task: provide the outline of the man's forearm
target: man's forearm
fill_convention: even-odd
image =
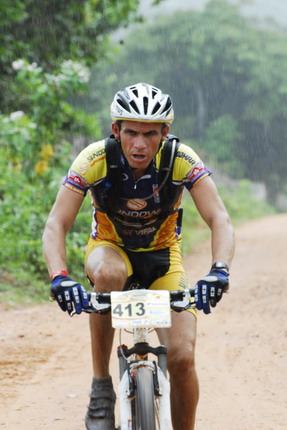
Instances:
[[[65,240],[66,234],[64,230],[59,226],[55,225],[51,226],[49,222],[47,222],[43,235],[43,251],[46,263],[49,271],[49,275],[60,270],[67,270],[66,255],[66,249]]]
[[[212,227],[212,263],[217,262],[215,261],[220,261],[224,262],[230,267],[234,253],[235,243],[234,234],[234,230],[229,218],[227,218],[223,221],[217,222],[216,221]]]

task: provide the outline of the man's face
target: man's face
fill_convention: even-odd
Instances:
[[[112,123],[112,130],[115,138],[121,141],[122,150],[130,166],[135,170],[135,174],[142,175],[158,151],[161,141],[165,139],[169,130],[169,125],[164,126],[160,123],[148,123],[133,121],[122,121],[120,130],[116,123]]]

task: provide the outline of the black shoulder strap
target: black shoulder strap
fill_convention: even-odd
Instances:
[[[105,186],[100,199],[101,208],[105,211],[109,213],[115,213],[116,211],[117,203],[121,194],[121,179],[122,179],[119,165],[120,161],[121,149],[119,141],[115,139],[113,135],[105,140],[105,146],[107,169],[107,178]]]
[[[172,135],[168,135],[163,145],[159,170],[160,176],[164,176],[167,171],[171,172],[173,168],[174,160],[177,152],[179,141],[177,137]]]
[[[174,204],[175,189],[172,185],[172,175],[174,163],[178,148],[179,144],[179,140],[176,136],[168,135],[163,145],[159,169],[158,184],[159,182],[159,191],[161,206],[161,216],[165,216],[170,211],[170,207]]]
[[[105,148],[107,164],[108,174],[112,171],[118,169],[119,169],[120,154],[121,152],[120,146],[120,142],[119,141],[115,139],[113,135],[112,134],[109,138],[105,139]]]

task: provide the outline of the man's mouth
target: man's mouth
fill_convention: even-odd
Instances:
[[[145,159],[145,155],[141,154],[132,154],[132,157],[138,160],[142,160]]]

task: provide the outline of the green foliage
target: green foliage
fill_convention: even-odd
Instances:
[[[65,60],[74,60],[90,66],[104,57],[109,50],[109,33],[121,26],[127,25],[130,19],[141,20],[136,14],[139,0],[123,0],[119,1],[109,0],[58,0],[54,2],[47,0],[40,1],[36,0],[15,1],[11,2],[3,0],[0,6],[0,72],[1,76],[0,87],[0,111],[8,113],[12,110],[15,103],[15,95],[10,93],[9,87],[13,81],[13,73],[11,65],[16,58],[25,58],[31,63],[35,62],[50,72],[60,65]]]
[[[256,198],[256,194],[251,182],[248,180],[241,180],[228,187],[219,186],[218,190],[221,197],[231,218],[232,222],[235,226],[242,224],[244,221],[258,218],[277,212],[274,208],[265,201]],[[184,254],[190,253],[196,246],[200,242],[210,237],[210,230],[201,218],[188,193],[186,193],[183,200],[183,231],[182,249]]]
[[[226,114],[212,121],[206,131],[205,137],[201,142],[202,152],[202,156],[206,163],[211,163],[213,167],[234,178],[241,178],[244,174],[244,170],[241,163],[239,162],[241,134],[238,130],[238,125],[232,115]]]
[[[255,189],[250,181],[245,179],[240,181],[234,185],[228,188],[223,187],[219,187],[219,192],[224,202],[232,220],[235,225],[239,224],[246,220],[250,220],[262,217],[263,216],[272,214],[276,213],[276,209],[265,201],[257,198]]]
[[[35,63],[31,64],[24,60],[13,61],[13,67],[17,72],[17,76],[11,88],[13,92],[19,94],[18,106],[22,109],[7,116],[0,114],[0,145],[5,148],[7,158],[13,166],[21,169],[30,180],[38,176],[47,175],[50,162],[52,167],[63,165],[61,155],[61,147],[65,146],[65,140],[68,133],[96,136],[99,132],[99,127],[95,116],[85,114],[81,111],[73,108],[66,100],[74,94],[81,94],[85,90],[89,74],[86,68],[80,64],[70,61],[64,61],[57,72],[53,74],[44,72],[42,68]]]
[[[18,281],[22,279],[21,273],[29,273],[32,278],[36,279],[40,282],[47,277],[47,271],[42,254],[41,238],[45,222],[63,177],[67,170],[71,161],[70,153],[71,149],[70,145],[65,139],[68,132],[74,135],[79,132],[97,134],[99,130],[95,117],[74,109],[66,100],[68,96],[79,93],[85,89],[87,78],[87,71],[80,64],[69,61],[63,63],[56,74],[44,73],[41,67],[19,60],[13,65],[18,72],[14,87],[21,95],[21,104],[27,112],[17,111],[7,116],[1,115],[0,143],[1,147],[0,166],[4,174],[0,183],[0,193],[1,227],[3,235],[0,263],[0,270],[5,273],[10,272],[12,277],[17,272]],[[71,258],[75,257],[75,270],[79,271],[82,266],[82,260],[79,249],[85,245],[79,238],[80,231],[72,230],[68,242]],[[9,269],[5,264],[9,260]]]
[[[43,228],[51,198],[55,196],[54,184],[53,182],[45,184],[40,180],[36,186],[28,182],[24,174],[19,170],[13,169],[13,171],[8,170],[8,172],[1,184],[1,202],[0,200],[2,230],[1,263],[2,270],[8,269],[12,274],[14,270],[26,271],[34,275],[40,271],[43,271],[43,263],[41,247],[41,232]],[[1,157],[1,168],[3,169],[5,160]],[[9,266],[5,265],[9,262]]]
[[[0,201],[1,221],[0,273],[6,280],[6,287],[9,282],[16,288],[28,287],[28,294],[35,293],[37,297],[41,296],[41,290],[45,291],[45,287],[48,283],[48,275],[46,265],[43,258],[41,237],[47,217],[62,181],[59,170],[54,173],[50,182],[38,181],[34,184],[27,182],[26,176],[19,170],[13,169],[13,177],[12,173],[1,182],[1,197]],[[89,235],[91,220],[91,205],[88,196],[75,224],[67,237],[68,264],[75,277],[81,281],[85,281],[83,270],[84,249]],[[5,158],[0,157],[2,171],[4,171]]]

